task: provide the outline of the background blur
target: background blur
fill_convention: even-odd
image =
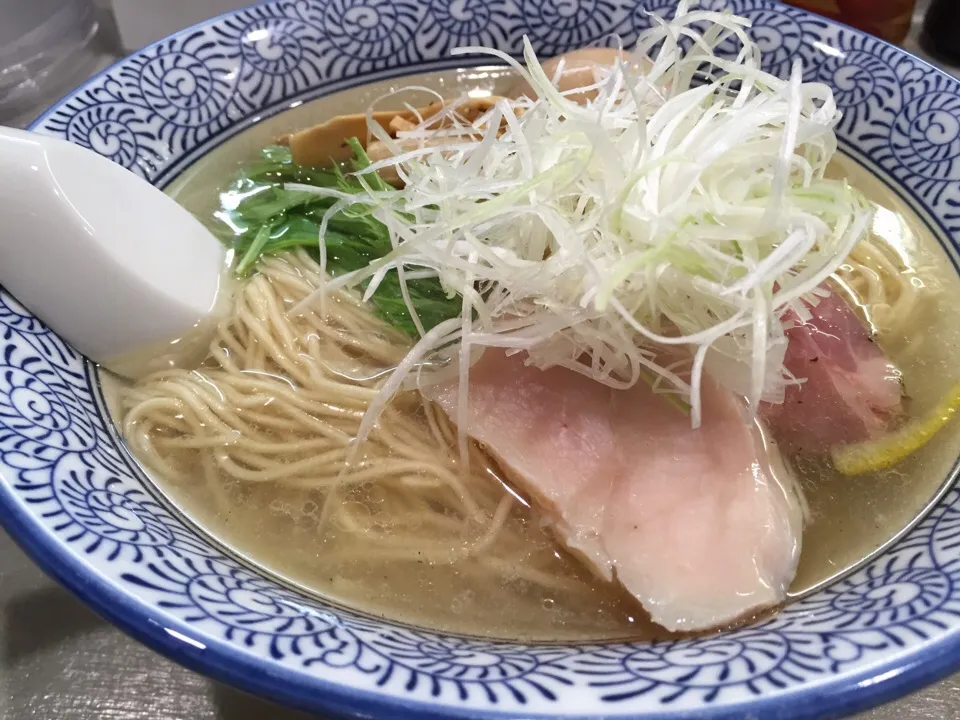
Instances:
[[[309,720],[306,715],[277,707],[208,680],[171,663],[118,632],[42,574],[0,530],[0,720]],[[130,51],[203,19],[250,3],[241,0],[112,0],[20,0],[0,0],[0,124],[25,125],[66,91]],[[960,717],[960,674],[912,696],[860,716],[855,720],[955,720]],[[909,6],[913,0],[795,0],[874,9],[874,19],[881,19],[880,6]],[[913,28],[902,44],[920,55],[916,38],[928,0],[917,0],[913,15]],[[960,76],[960,66],[946,69]],[[38,24],[32,33],[23,30]]]

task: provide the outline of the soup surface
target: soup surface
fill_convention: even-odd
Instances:
[[[247,561],[287,583],[337,603],[372,614],[439,630],[501,638],[546,641],[657,637],[667,633],[646,620],[644,610],[618,586],[595,578],[555,543],[525,503],[514,503],[505,522],[511,531],[495,558],[471,554],[452,562],[401,559],[355,546],[356,536],[322,520],[323,492],[315,488],[287,487],[269,483],[178,481],[147,471],[162,493],[194,523]],[[960,432],[953,426],[896,469],[854,477],[841,477],[824,462],[793,460],[809,506],[799,570],[790,592],[793,598],[813,591],[858,565],[913,523],[936,497],[960,452]],[[889,342],[884,349],[901,370],[910,414],[927,412],[956,381],[955,349],[960,341],[960,281],[944,252],[916,216],[878,179],[845,157],[835,161],[832,171],[866,193],[878,208],[872,230],[875,242],[887,245],[922,298],[912,319],[917,331],[905,342]],[[363,112],[373,99],[400,86],[429,86],[448,96],[468,89],[476,98],[503,91],[513,77],[501,68],[485,67],[404,78],[331,95],[260,121],[182,173],[168,192],[199,217],[210,219],[219,202],[218,193],[235,174],[278,136],[348,112]],[[379,499],[376,487],[359,486],[347,498],[358,518],[376,517]],[[508,490],[489,476],[483,498],[493,507]],[[112,412],[118,413],[120,385],[106,376],[103,383]],[[421,410],[401,407],[413,425],[427,423]],[[491,476],[499,473],[495,463],[484,466]]]

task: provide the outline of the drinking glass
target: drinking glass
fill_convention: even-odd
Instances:
[[[0,0],[0,119],[23,111],[41,99],[51,85],[64,76],[71,77],[86,67],[81,61],[96,32],[97,26],[92,0]]]

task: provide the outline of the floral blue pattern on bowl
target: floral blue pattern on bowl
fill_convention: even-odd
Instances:
[[[660,643],[530,646],[439,634],[392,624],[308,599],[239,564],[171,511],[120,446],[100,396],[97,371],[7,295],[0,297],[0,520],[43,567],[121,627],[182,663],[244,688],[307,709],[401,717],[453,716],[514,717],[638,716],[645,718],[813,718],[853,710],[891,697],[960,667],[960,491],[948,490],[931,513],[892,548],[851,576],[787,608],[773,619],[719,636]],[[234,12],[166,39],[119,63],[67,97],[36,122],[34,129],[86,145],[161,186],[222,141],[261,117],[305,100],[376,79],[469,63],[447,53],[460,44],[488,44],[518,54],[525,33],[545,56],[620,35],[627,44],[652,22],[650,13],[670,12],[676,0],[286,0]],[[708,9],[730,9],[751,18],[769,70],[785,76],[795,58],[803,61],[806,77],[830,84],[845,115],[838,131],[843,148],[892,183],[955,254],[960,238],[960,83],[894,47],[850,29],[768,0],[705,0]]]

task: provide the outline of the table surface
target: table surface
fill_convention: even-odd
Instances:
[[[6,534],[0,532],[0,719],[9,720],[206,720],[310,720],[307,715],[270,704],[203,677],[170,662],[118,631],[39,571]],[[960,673],[928,688],[893,703],[858,716],[853,720],[953,720],[960,717]],[[106,2],[98,0],[104,21],[98,48],[102,56],[96,64],[109,62],[116,36]],[[29,121],[29,117],[0,119],[5,124]],[[918,0],[917,17],[921,16],[928,0]],[[918,51],[914,35],[905,45],[913,52]],[[51,89],[51,97],[57,97],[57,89]],[[960,75],[960,67],[950,71]]]

